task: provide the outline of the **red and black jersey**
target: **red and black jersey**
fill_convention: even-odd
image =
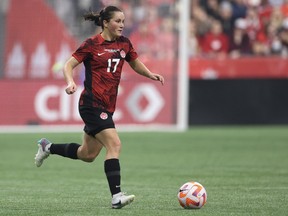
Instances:
[[[116,41],[105,41],[101,35],[98,34],[84,41],[76,51],[72,55],[79,63],[83,62],[85,66],[85,75],[84,88],[80,98],[80,105],[86,105],[100,108],[112,113],[115,111],[116,100],[118,91],[118,86],[120,81],[124,59],[128,62],[135,60],[138,56],[129,39],[121,35]]]

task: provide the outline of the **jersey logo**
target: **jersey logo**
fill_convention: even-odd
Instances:
[[[106,53],[107,52],[102,52],[104,53],[98,53],[98,56],[100,56]]]
[[[121,50],[120,52],[120,56],[123,58],[127,57],[126,56],[126,54],[124,50]]]
[[[108,118],[108,114],[104,112],[103,111],[100,115],[100,117],[102,120],[106,120]]]

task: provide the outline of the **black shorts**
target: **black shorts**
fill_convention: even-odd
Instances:
[[[98,108],[85,106],[81,105],[80,107],[79,105],[79,112],[81,117],[85,124],[84,131],[89,135],[94,137],[95,135],[105,129],[110,128],[115,128],[115,126],[114,122],[112,118],[112,113],[110,113],[104,110]]]

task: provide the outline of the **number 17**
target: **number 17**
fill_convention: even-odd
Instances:
[[[112,73],[114,73],[115,72],[120,61],[120,59],[108,59],[108,63],[107,72],[111,72],[112,63],[115,63]]]

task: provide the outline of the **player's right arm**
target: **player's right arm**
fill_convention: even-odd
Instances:
[[[74,57],[71,57],[65,64],[63,72],[65,80],[67,84],[67,86],[65,90],[67,94],[72,94],[77,90],[77,86],[75,82],[74,83],[73,74],[73,69],[80,64]]]

